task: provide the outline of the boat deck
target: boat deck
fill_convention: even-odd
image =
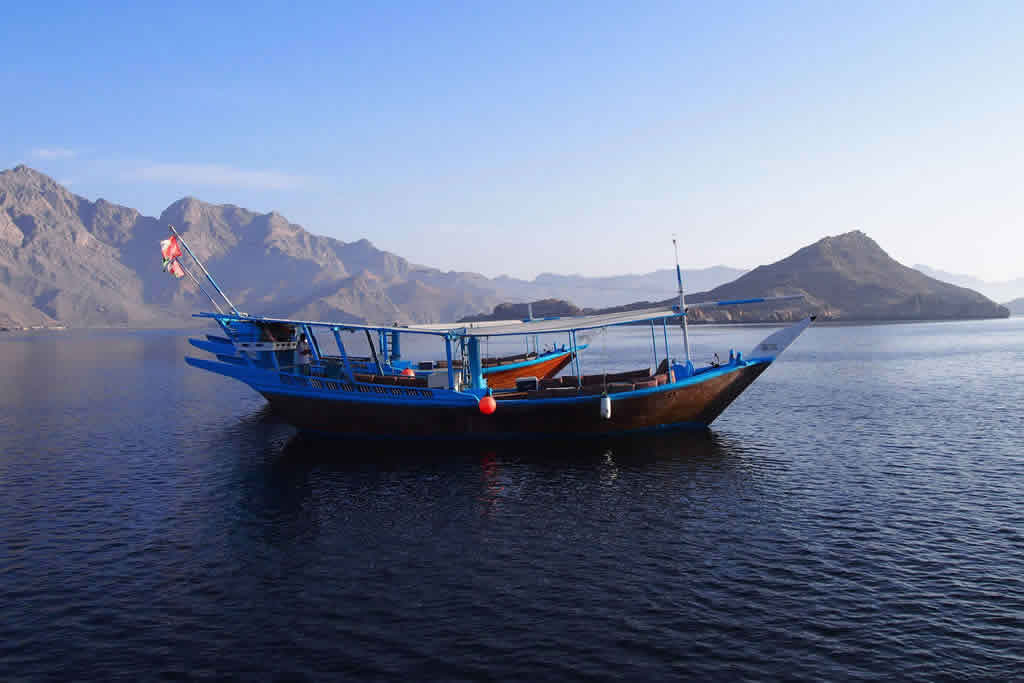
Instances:
[[[613,373],[584,375],[580,377],[570,375],[538,380],[536,390],[497,389],[492,393],[497,401],[573,397],[627,392],[660,386],[671,382],[668,371],[652,374],[649,368]],[[399,375],[382,375],[356,372],[353,376],[357,383],[385,386],[428,388],[427,377],[411,377]],[[328,362],[321,365],[312,365],[308,377],[318,379],[345,380],[344,371],[340,363]]]

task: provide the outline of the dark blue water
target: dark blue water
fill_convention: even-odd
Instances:
[[[432,447],[303,440],[267,413],[263,399],[243,386],[184,366],[185,333],[56,333],[0,339],[0,680],[190,677],[410,679],[660,679],[674,677],[773,679],[983,678],[1004,680],[1024,677],[1024,319],[991,322],[812,328],[706,432],[609,442]],[[646,364],[650,334],[635,329],[593,339],[583,371]],[[694,330],[696,356],[752,347],[769,329],[718,327]]]

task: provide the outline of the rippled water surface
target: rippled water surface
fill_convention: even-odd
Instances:
[[[73,677],[88,680],[239,674],[242,678],[485,679],[660,679],[672,677],[846,679],[970,677],[1007,680],[1024,677],[1024,319],[987,322],[813,327],[704,433],[683,433],[617,442],[423,445],[308,441],[273,419],[261,398],[242,385],[184,366],[187,332],[102,332],[0,337],[0,680]],[[650,333],[632,329],[592,338],[583,371],[640,366],[650,359]],[[770,328],[707,327],[694,329],[696,357],[752,347]]]

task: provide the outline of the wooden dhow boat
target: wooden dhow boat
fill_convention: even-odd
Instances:
[[[686,314],[691,308],[738,305],[799,298],[791,296],[686,304],[677,264],[678,305],[608,314],[539,320],[495,321],[441,325],[371,325],[252,316],[238,312],[200,262],[196,262],[232,311],[226,313],[211,295],[216,311],[196,314],[217,323],[225,335],[190,341],[197,347],[213,354],[215,359],[186,357],[188,365],[241,381],[265,397],[275,412],[301,430],[338,436],[422,439],[610,436],[662,430],[707,428],[813,321],[811,316],[773,333],[746,354],[730,352],[728,361],[695,368],[690,358]],[[581,332],[638,324],[661,325],[665,351],[658,366],[630,372],[583,374],[577,338]],[[518,360],[506,358],[486,362],[480,351],[486,340],[519,336],[536,339],[541,335],[567,335],[566,347]],[[432,337],[444,346],[445,360],[438,365],[416,367],[400,358],[401,339],[408,335]],[[370,357],[349,357],[343,333],[363,333],[370,344]],[[668,354],[668,325],[678,320],[682,332],[685,357],[679,361]],[[295,362],[299,345],[308,345],[308,362]],[[328,355],[322,342],[332,337],[339,353]],[[569,365],[570,372],[559,377],[553,375]]]

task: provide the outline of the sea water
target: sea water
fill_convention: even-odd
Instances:
[[[3,335],[0,344],[0,680],[76,677],[91,680],[194,676],[387,679],[662,679],[667,677],[805,679],[970,677],[1005,680],[1024,676],[1024,319],[979,322],[813,327],[706,431],[605,442],[428,445],[308,440],[274,419],[261,397],[239,383],[185,366],[188,332],[118,331]],[[581,362],[585,373],[647,367],[653,362],[650,329],[642,327],[591,334]],[[750,349],[773,328],[694,325],[691,336],[695,363]],[[402,351],[425,358],[444,353],[409,342]],[[669,329],[670,354],[683,355],[678,329]],[[523,342],[493,342],[492,352],[516,352]],[[656,327],[655,344],[663,357],[663,331]]]

